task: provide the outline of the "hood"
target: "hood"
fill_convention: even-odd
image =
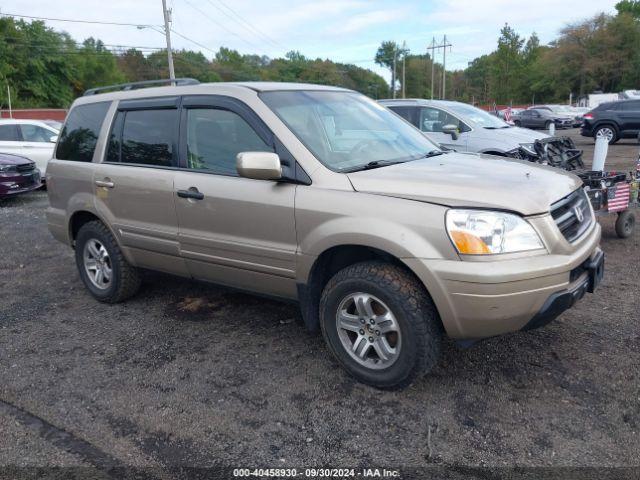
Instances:
[[[475,207],[514,211],[524,215],[531,215],[549,212],[550,205],[580,187],[582,183],[579,178],[562,170],[533,163],[493,156],[461,153],[456,152],[385,167],[349,173],[348,177],[356,191],[390,196],[456,207]]]
[[[513,142],[518,144],[523,143],[532,143],[536,140],[550,137],[549,135],[543,132],[517,127],[509,127],[511,128],[493,129],[484,129],[478,130],[482,132],[481,136],[485,138],[490,135],[504,140],[505,141]]]
[[[20,165],[34,163],[28,158],[12,154],[0,153],[0,164],[5,165]]]

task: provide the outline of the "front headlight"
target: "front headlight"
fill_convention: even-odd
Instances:
[[[473,255],[511,253],[544,248],[541,239],[531,225],[525,220],[517,215],[496,211],[474,210],[462,210],[452,209],[446,213],[446,229],[451,240],[460,254],[468,254]]]

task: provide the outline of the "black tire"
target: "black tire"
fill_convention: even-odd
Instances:
[[[513,122],[516,127],[521,127],[521,121],[519,120],[514,120],[514,122]]]
[[[397,389],[406,387],[419,375],[428,373],[438,362],[441,350],[442,328],[438,313],[430,297],[417,279],[401,268],[381,261],[368,261],[349,266],[335,274],[326,285],[322,293],[320,304],[320,324],[324,339],[335,358],[350,374],[363,383],[382,389]],[[336,320],[339,307],[344,299],[350,295],[359,292],[372,295],[383,301],[395,317],[400,333],[402,343],[395,360],[390,366],[382,369],[373,369],[360,364],[352,358],[341,341]]]
[[[598,135],[598,134],[601,130],[606,129],[610,129],[612,132],[613,136],[609,142],[608,142],[610,145],[616,143],[620,138],[617,130],[614,125],[604,124],[603,125],[599,125],[593,132],[594,142]]]
[[[128,263],[109,229],[101,221],[91,221],[81,227],[76,237],[75,254],[77,267],[81,278],[85,286],[96,300],[106,303],[119,303],[135,295],[139,289],[141,281],[138,269]],[[101,289],[93,284],[84,266],[84,251],[86,243],[93,239],[99,241],[105,248],[109,256],[109,261],[112,273],[110,284],[107,288]]]
[[[619,213],[615,225],[615,231],[618,237],[623,239],[629,237],[633,234],[636,220],[633,212],[629,210],[626,210]]]

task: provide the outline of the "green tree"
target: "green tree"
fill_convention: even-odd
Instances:
[[[400,45],[393,41],[383,41],[376,52],[374,60],[379,65],[389,68],[392,77],[391,86],[392,92],[396,87],[396,82],[398,67],[399,63],[403,56],[409,54],[409,50],[400,46]]]
[[[640,20],[640,0],[623,0],[614,5],[618,13],[621,14],[625,13],[630,15],[634,18]]]

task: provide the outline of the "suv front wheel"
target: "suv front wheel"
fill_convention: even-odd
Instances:
[[[336,359],[348,372],[362,382],[378,388],[401,388],[410,384],[417,376],[428,372],[436,365],[440,354],[442,333],[439,318],[433,302],[419,282],[410,274],[397,266],[376,261],[370,261],[352,265],[338,272],[327,284],[323,291],[320,304],[321,329],[325,340]]]
[[[618,139],[617,131],[613,126],[607,125],[602,125],[597,128],[594,133],[594,139],[601,138],[606,138],[609,144],[615,143]]]
[[[140,276],[138,270],[127,262],[110,230],[101,221],[91,221],[81,227],[76,237],[75,254],[76,262],[80,276],[85,286],[97,300],[107,303],[117,303],[131,297],[138,291],[140,284]]]

